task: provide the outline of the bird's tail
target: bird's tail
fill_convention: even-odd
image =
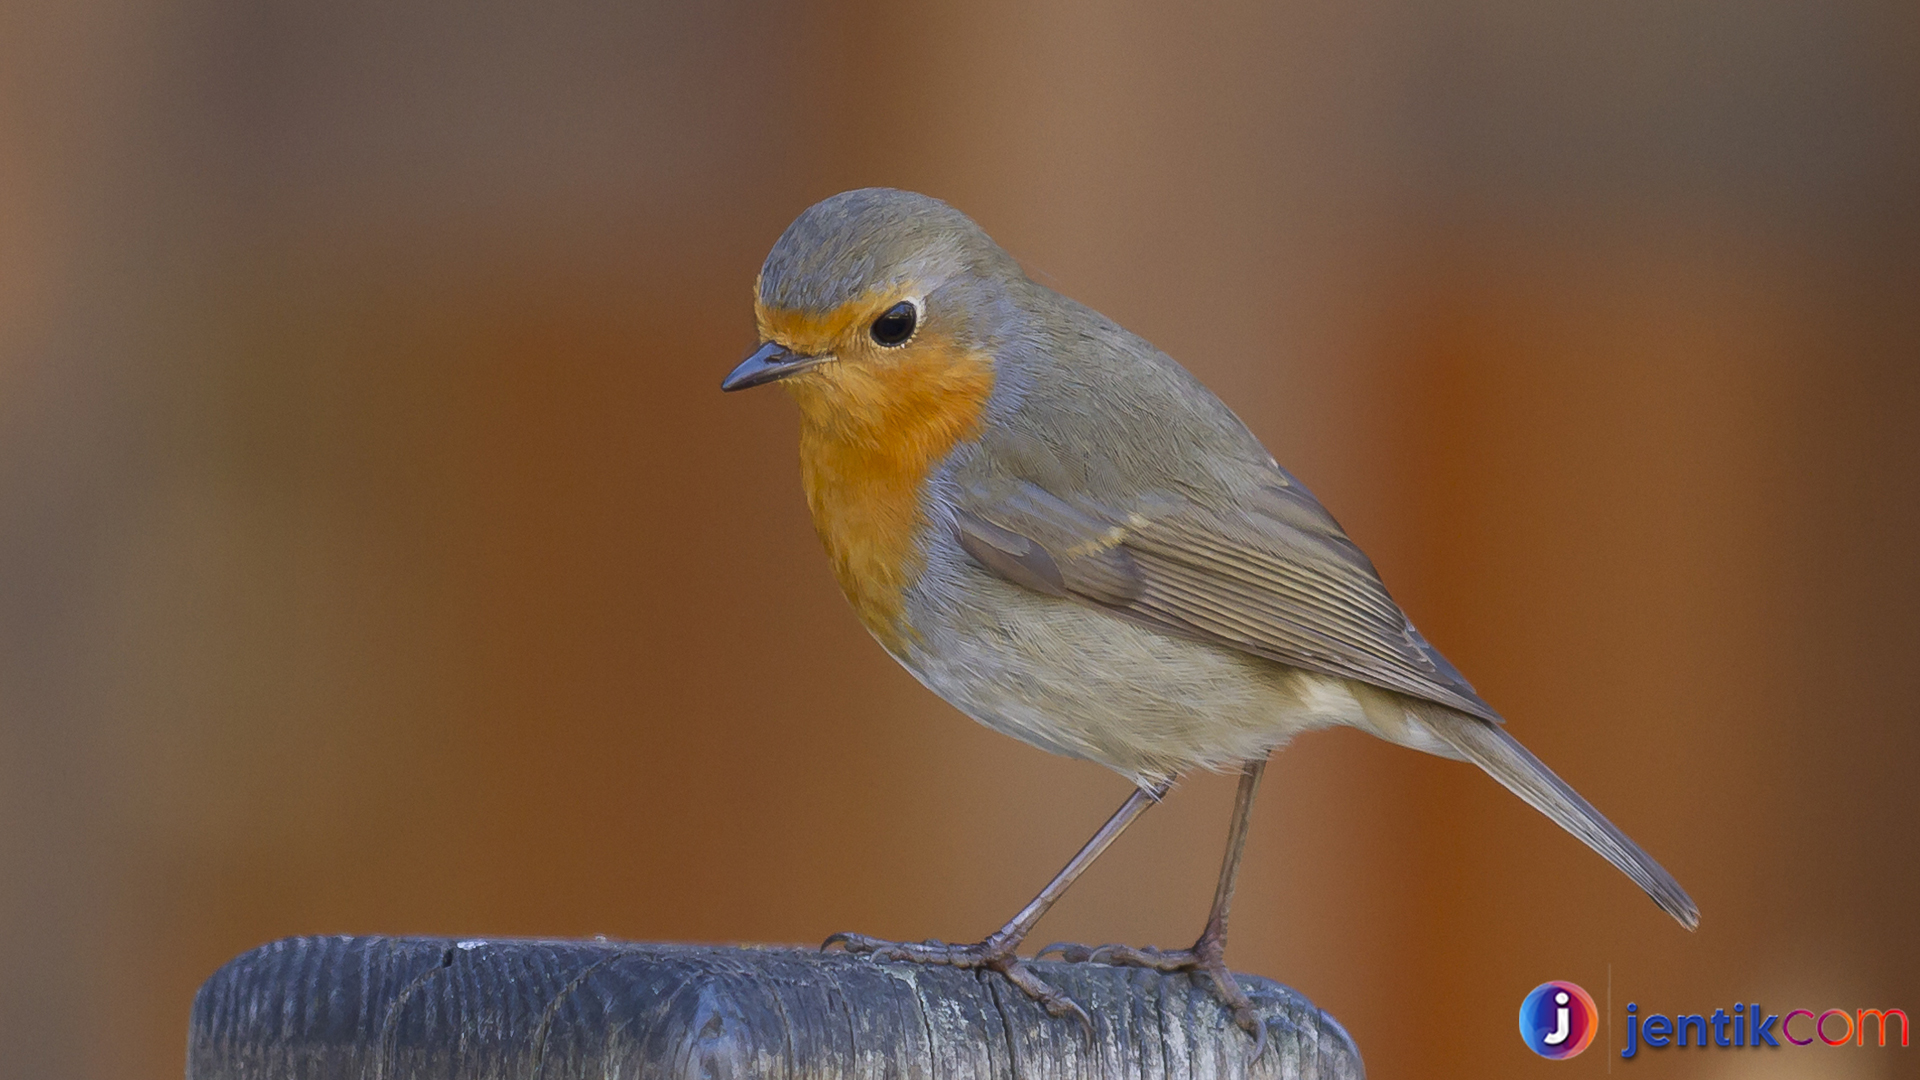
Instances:
[[[1642,887],[1660,907],[1691,931],[1698,927],[1699,907],[1668,872],[1499,725],[1439,707],[1420,708],[1419,719],[1430,732],[1491,775],[1497,781],[1597,852]]]

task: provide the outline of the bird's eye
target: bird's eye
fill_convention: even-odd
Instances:
[[[903,301],[894,305],[873,321],[871,334],[875,342],[886,347],[897,347],[907,342],[913,335],[917,327],[918,311],[911,302]]]

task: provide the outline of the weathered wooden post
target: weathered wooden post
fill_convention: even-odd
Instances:
[[[611,942],[362,937],[289,938],[240,955],[206,980],[192,1006],[187,1080],[559,1080],[563,1078],[743,1077],[820,1078],[1252,1077],[1341,1080],[1364,1076],[1358,1052],[1341,1026],[1298,994],[1266,979],[1239,976],[1268,1026],[1269,1048],[1259,1063],[1249,1063],[1251,1040],[1227,1018],[1203,984],[1183,975],[1090,964],[1034,963],[1037,972],[1084,1004],[1095,1024],[1090,1036],[1076,1021],[1053,1018],[997,975],[879,962],[838,953],[786,948],[732,948]]]

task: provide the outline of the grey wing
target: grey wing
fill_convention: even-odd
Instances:
[[[1161,630],[1225,646],[1301,668],[1361,681],[1499,723],[1500,717],[1406,619],[1367,559],[1307,490],[1278,473],[1273,482],[1222,510],[1176,495],[1119,507],[1057,496],[1028,481],[1012,481],[960,492],[953,523],[961,546],[983,567],[1016,584],[1043,593],[1088,603]]]

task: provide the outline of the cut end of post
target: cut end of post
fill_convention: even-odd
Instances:
[[[630,1075],[771,1075],[891,1076],[969,1080],[1060,1073],[1106,1075],[1161,1071],[1176,1057],[1192,1075],[1250,1076],[1306,1080],[1356,1080],[1365,1074],[1353,1041],[1336,1021],[1289,988],[1255,976],[1238,976],[1268,1032],[1266,1052],[1254,1061],[1252,1040],[1215,1001],[1203,978],[1095,964],[1030,962],[1087,1009],[1093,1029],[1056,1017],[992,974],[887,962],[807,949],[504,939],[328,937],[284,939],[240,955],[209,978],[195,998],[190,1028],[187,1080],[412,1076],[430,1080],[492,1080]]]

